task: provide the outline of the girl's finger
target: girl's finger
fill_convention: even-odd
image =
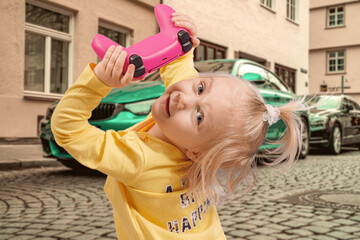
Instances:
[[[103,58],[102,62],[104,65],[105,66],[106,66],[112,54],[115,49],[115,46],[110,46],[106,52]]]
[[[123,71],[123,67],[127,56],[127,52],[122,50],[118,57],[115,63],[114,67],[112,71],[112,77],[117,81],[119,80],[121,76]]]
[[[199,46],[200,44],[200,40],[196,37],[191,36],[191,42],[193,43],[193,47],[195,48]]]
[[[194,20],[190,17],[186,15],[182,16],[174,16],[170,19],[174,22],[175,21],[187,21],[193,23],[194,23]]]
[[[105,71],[110,72],[112,72],[116,61],[122,50],[122,47],[121,46],[117,46],[111,56],[106,66]]]
[[[134,74],[135,70],[135,66],[132,64],[131,63],[128,67],[128,68],[126,72],[123,77],[122,77],[120,82],[122,86],[124,86],[128,84],[132,81]]]
[[[175,24],[176,27],[182,27],[188,30],[189,31],[191,36],[195,36],[195,38],[197,34],[196,31],[196,26],[191,23],[190,23],[186,21],[176,21]]]

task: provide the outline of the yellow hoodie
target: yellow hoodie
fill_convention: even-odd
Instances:
[[[71,88],[69,88],[62,99],[58,104],[51,120],[51,128],[57,143],[82,164],[90,168],[99,170],[108,176],[105,185],[104,189],[113,207],[115,223],[118,239],[127,239],[131,240],[140,239],[197,239],[202,240],[225,239],[215,206],[207,198],[200,198],[183,187],[183,177],[185,173],[182,169],[191,163],[179,149],[172,145],[154,137],[146,132],[155,124],[150,114],[145,120],[124,131],[107,130],[106,132],[87,123],[92,111],[112,89],[100,81],[92,71],[94,64],[90,64]],[[193,50],[191,52],[162,68],[160,72],[166,87],[178,81],[199,76],[193,66]]]

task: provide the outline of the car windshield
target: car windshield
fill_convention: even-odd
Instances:
[[[223,61],[220,62],[215,61],[211,62],[195,62],[195,67],[198,72],[212,72],[225,73],[230,74],[232,70],[235,63],[236,62],[231,61],[227,62]]]
[[[335,109],[340,107],[341,99],[341,97],[339,96],[315,96],[311,101],[309,104],[310,106],[319,102],[321,103],[320,105],[315,108],[317,109]],[[307,101],[311,99],[314,96],[307,96],[306,99]]]

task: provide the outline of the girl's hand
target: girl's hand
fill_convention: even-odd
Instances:
[[[99,79],[105,84],[110,87],[116,88],[120,88],[125,86],[129,84],[133,79],[134,72],[136,67],[132,64],[129,65],[127,70],[125,74],[122,73],[125,60],[126,60],[127,52],[123,51],[121,46],[111,46],[107,51],[102,61],[95,66],[94,72]]]
[[[200,45],[200,41],[197,37],[197,28],[195,23],[193,19],[184,13],[176,12],[172,14],[172,20],[174,23],[176,27],[180,27],[184,28],[189,31],[193,45],[194,48],[198,47]]]

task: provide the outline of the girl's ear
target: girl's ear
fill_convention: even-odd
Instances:
[[[198,160],[199,152],[195,152],[190,150],[186,150],[185,153],[186,156],[191,160],[195,162]]]

